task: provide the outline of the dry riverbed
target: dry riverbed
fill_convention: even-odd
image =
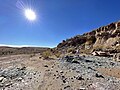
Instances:
[[[29,55],[14,55],[10,56],[0,57],[0,90],[120,90],[120,74],[119,76],[120,70],[120,63],[118,62],[113,61],[111,58],[97,57],[93,56],[81,56],[79,57],[71,56],[64,57],[58,60],[43,60],[39,58],[40,56],[41,55],[36,55],[32,57]]]

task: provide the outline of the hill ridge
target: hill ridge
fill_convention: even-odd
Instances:
[[[61,43],[60,42],[57,46],[58,49],[65,48],[67,49],[71,47],[78,48],[80,48],[82,50],[90,50],[88,51],[97,50],[108,51],[108,50],[112,51],[116,50],[116,52],[120,52],[120,21],[112,23],[111,23],[105,26],[100,26],[102,27],[93,30],[89,32],[85,33],[82,35],[77,35],[69,39],[65,40],[64,39]]]

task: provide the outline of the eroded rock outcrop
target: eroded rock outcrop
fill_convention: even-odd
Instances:
[[[112,23],[106,26],[101,27],[90,32],[86,33],[82,35],[78,35],[72,38],[65,40],[63,40],[63,42],[59,44],[58,44],[57,48],[59,49],[63,48],[64,49],[68,49],[70,47],[75,47],[82,50],[90,50],[86,52],[90,52],[94,50],[103,51],[107,51],[108,53],[108,51],[112,53],[112,52],[116,53],[120,52],[120,21],[114,23],[113,23]]]

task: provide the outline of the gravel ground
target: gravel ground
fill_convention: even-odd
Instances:
[[[120,70],[120,62],[116,62],[111,59],[113,58],[102,57],[92,56],[88,56],[82,57],[82,56],[78,58],[80,59],[77,59],[73,57],[73,61],[78,61],[74,63],[75,62],[65,62],[67,61],[66,58],[66,57],[62,59],[61,64],[60,66],[66,70],[67,69],[74,71],[76,71],[80,77],[81,75],[82,79],[83,77],[85,82],[84,84],[80,84],[80,86],[85,88],[87,90],[120,90],[120,82],[119,78],[109,76],[104,73],[100,73],[104,71],[99,71],[102,69],[102,70],[107,69],[107,70],[111,69],[115,69],[115,68]],[[120,72],[120,71],[118,71],[113,73],[111,72],[109,73],[115,74]],[[98,70],[99,68],[100,70]]]
[[[39,59],[39,55],[36,55],[32,57],[29,56],[31,55],[16,55],[12,56],[0,57],[0,90],[120,90],[120,74],[119,76],[120,70],[120,62],[113,61],[112,58],[103,57],[89,56],[66,56],[58,60],[45,60]]]

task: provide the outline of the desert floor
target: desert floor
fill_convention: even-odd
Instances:
[[[39,54],[35,54],[37,55],[31,57],[31,55],[16,55],[0,57],[0,90],[120,90],[120,62],[116,62],[112,60],[112,58],[101,57],[91,56],[80,56],[80,58],[79,59],[75,57],[73,58],[78,61],[76,62],[68,62],[67,63],[66,58],[64,58],[57,60],[43,60],[39,58],[40,56]]]

